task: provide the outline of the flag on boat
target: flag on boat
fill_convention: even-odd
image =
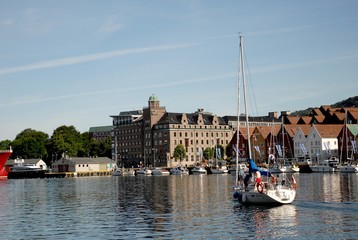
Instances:
[[[299,145],[304,155],[307,155],[308,153],[306,149],[304,144],[303,143],[299,143],[301,144]]]
[[[259,146],[254,146],[254,149],[258,152],[259,156],[261,156],[261,152]]]
[[[276,145],[276,149],[279,156],[280,157],[282,157],[283,156],[282,151],[281,145],[277,144],[279,145]]]
[[[357,154],[357,145],[355,140],[351,140],[353,152],[355,154]]]
[[[325,142],[323,143],[326,150],[329,155],[331,153],[330,149],[330,145],[329,142]]]
[[[238,153],[238,156],[242,156],[242,154],[241,154],[239,149],[238,149],[236,145],[232,145],[232,147],[234,150],[237,155]]]
[[[216,157],[220,159],[221,159],[221,149],[220,148],[216,148]]]

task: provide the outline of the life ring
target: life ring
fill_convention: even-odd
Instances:
[[[273,154],[269,154],[269,158],[272,162],[273,161],[275,160],[275,156]]]
[[[257,191],[260,193],[262,193],[264,189],[263,185],[261,184],[263,183],[258,183],[257,186]]]

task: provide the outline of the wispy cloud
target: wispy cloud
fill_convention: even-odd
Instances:
[[[40,69],[53,68],[62,66],[78,64],[86,62],[96,61],[120,56],[132,54],[136,54],[160,51],[176,49],[191,47],[196,44],[175,44],[173,45],[168,45],[156,46],[140,48],[128,49],[113,51],[99,53],[80,56],[65,58],[46,61],[17,67],[5,68],[0,68],[0,75],[7,74],[36,70]]]
[[[98,95],[102,95],[111,93],[128,92],[132,92],[136,90],[148,89],[157,88],[155,89],[182,85],[186,85],[189,83],[205,82],[212,81],[216,81],[229,78],[235,78],[235,72],[230,74],[226,74],[214,76],[200,78],[196,78],[179,81],[173,82],[168,82],[146,85],[140,85],[132,87],[123,88],[111,89],[96,91],[78,93],[49,97],[37,97],[29,99],[30,98],[23,99],[19,99],[15,101],[7,103],[0,103],[0,107],[7,107],[11,106],[29,104],[43,102],[53,101],[67,99],[83,97],[88,96]]]

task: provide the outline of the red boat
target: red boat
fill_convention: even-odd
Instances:
[[[0,177],[7,177],[8,174],[7,173],[4,168],[4,166],[6,162],[12,153],[12,152],[11,148],[10,150],[0,150]]]

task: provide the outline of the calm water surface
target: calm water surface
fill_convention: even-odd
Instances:
[[[279,239],[358,239],[358,174],[322,173],[294,175],[298,183],[297,196],[293,204],[276,207],[242,206],[232,198],[234,175],[224,175],[154,176],[89,177],[85,178],[45,179],[28,179],[0,180],[0,239],[139,239],[144,238],[167,239],[265,239],[273,238]]]

